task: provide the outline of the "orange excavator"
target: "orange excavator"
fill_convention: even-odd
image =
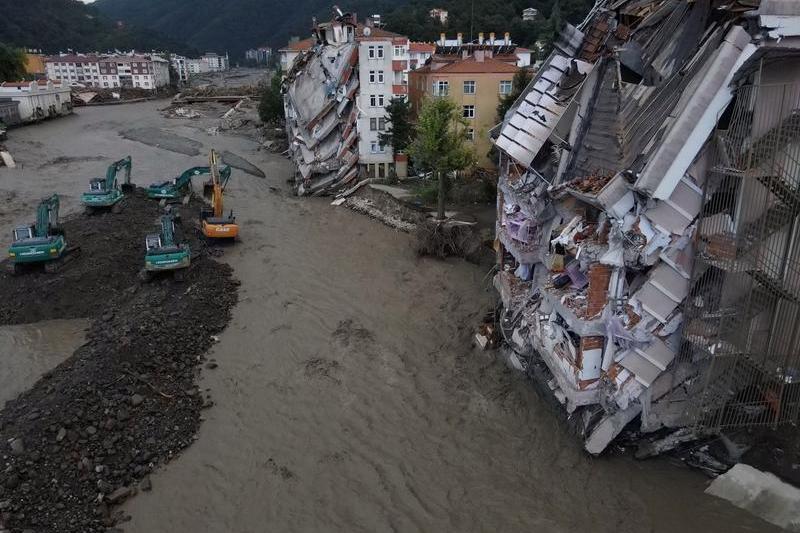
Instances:
[[[234,239],[238,236],[239,228],[232,210],[225,216],[223,204],[223,194],[230,177],[230,172],[223,172],[225,178],[221,177],[219,157],[215,150],[211,150],[209,165],[211,178],[205,185],[211,192],[211,206],[206,206],[201,209],[200,217],[202,234],[208,239]]]

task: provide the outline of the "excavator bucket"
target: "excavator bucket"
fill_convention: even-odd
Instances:
[[[135,190],[135,185],[130,183],[125,183],[121,184],[121,190],[122,192],[127,194],[129,193],[133,193]]]

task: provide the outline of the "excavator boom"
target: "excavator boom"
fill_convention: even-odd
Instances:
[[[209,160],[209,165],[211,177],[210,182],[212,192],[211,209],[201,209],[201,222],[203,236],[210,238],[237,238],[239,227],[232,212],[227,217],[224,213],[224,204],[223,199],[224,189],[230,178],[231,170],[227,165],[219,166],[219,157],[216,151],[212,150]]]

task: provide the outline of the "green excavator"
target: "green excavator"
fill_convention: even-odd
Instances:
[[[13,231],[13,241],[8,251],[8,269],[15,274],[20,273],[26,265],[43,264],[46,272],[54,272],[66,262],[68,256],[75,255],[79,248],[69,248],[63,231],[58,224],[59,212],[59,196],[55,194],[42,200],[37,209],[36,222],[32,225],[16,227]]]
[[[81,200],[88,214],[92,214],[97,210],[110,209],[115,213],[120,211],[125,193],[130,193],[134,188],[131,182],[132,161],[130,155],[113,163],[108,167],[105,178],[95,178],[90,181],[88,190],[82,194]],[[124,178],[121,184],[117,181],[117,175],[120,170],[124,170]]]
[[[145,241],[146,248],[145,261],[145,267],[142,273],[143,280],[149,280],[152,275],[158,272],[172,271],[176,280],[182,280],[186,269],[191,265],[191,253],[189,245],[179,243],[176,236],[175,219],[174,215],[169,211],[160,217],[160,233],[147,235]]]
[[[185,171],[178,177],[168,180],[151,184],[147,189],[148,198],[155,199],[161,199],[170,202],[178,201],[182,197],[188,195],[191,191],[191,181],[193,177],[203,174],[210,175],[212,170],[207,166],[201,167],[194,167]],[[223,165],[219,167],[219,175],[223,180],[227,180],[230,176],[231,172],[231,168],[227,165]]]

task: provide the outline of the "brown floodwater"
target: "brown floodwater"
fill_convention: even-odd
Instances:
[[[71,355],[84,341],[88,320],[79,319],[75,320],[53,320],[31,324],[7,326],[0,326],[0,409],[8,401],[13,399],[33,385],[45,373],[58,365]]]
[[[701,474],[661,460],[639,462],[626,457],[590,458],[523,378],[470,347],[470,336],[492,299],[484,269],[459,261],[420,260],[411,251],[411,238],[321,199],[296,199],[287,193],[291,164],[242,137],[205,134],[213,120],[165,120],[156,112],[165,102],[80,110],[76,117],[13,131],[8,145],[24,170],[0,171],[0,197],[12,195],[27,206],[42,195],[43,186],[65,190],[67,209],[77,208],[77,195],[91,176],[101,174],[105,164],[88,158],[134,156],[134,180],[142,184],[204,162],[204,156],[190,156],[118,136],[119,131],[152,128],[202,143],[201,154],[213,147],[243,156],[266,173],[265,180],[236,171],[229,187],[225,208],[233,208],[242,226],[242,240],[224,255],[242,283],[233,321],[209,354],[220,364],[216,370],[203,369],[202,388],[209,388],[217,405],[207,411],[197,440],[186,452],[153,476],[153,492],[141,493],[124,506],[133,519],[124,525],[126,533],[169,533],[295,531],[680,532],[773,531],[773,527],[721,500],[702,494],[708,482]],[[0,214],[0,229],[7,230],[19,212]],[[66,162],[41,163],[60,156],[74,158]]]

